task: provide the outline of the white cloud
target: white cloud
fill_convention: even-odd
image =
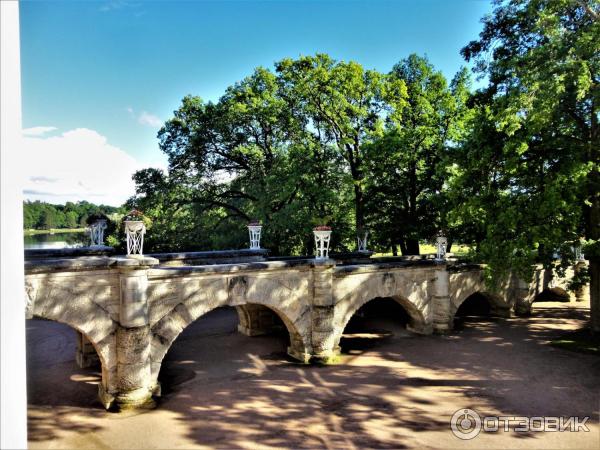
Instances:
[[[49,132],[56,130],[58,128],[51,126],[39,126],[35,127],[29,128],[22,130],[22,134],[25,136],[40,136]]]
[[[122,9],[127,8],[138,8],[141,4],[136,2],[132,2],[123,0],[109,0],[99,8],[99,11],[104,12],[108,12]]]
[[[157,128],[161,126],[162,122],[160,118],[156,116],[145,111],[142,111],[142,112],[138,118],[138,122],[143,125],[145,125]]]
[[[91,202],[118,206],[135,193],[135,186],[131,177],[135,171],[144,168],[133,157],[122,150],[108,143],[106,137],[91,129],[79,128],[65,132],[60,135],[45,138],[39,137],[23,137],[23,166],[25,178],[24,195],[26,199],[47,201],[53,203],[63,203],[67,201],[87,200]]]

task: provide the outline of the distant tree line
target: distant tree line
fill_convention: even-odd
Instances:
[[[24,229],[46,230],[51,229],[87,227],[88,218],[94,215],[103,214],[107,216],[118,212],[122,212],[120,208],[104,205],[96,205],[86,201],[74,202],[66,202],[65,205],[54,205],[49,203],[38,201],[25,201],[23,205],[24,215]]]

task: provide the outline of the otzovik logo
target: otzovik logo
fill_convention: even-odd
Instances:
[[[454,435],[460,439],[465,440],[469,440],[475,438],[480,433],[482,426],[481,416],[475,411],[471,409],[462,409],[455,412],[451,419],[451,428]]]
[[[586,424],[590,417],[559,417],[537,416],[533,417],[519,416],[487,416],[483,417],[475,411],[469,408],[457,410],[453,415],[450,422],[452,433],[458,438],[462,440],[469,440],[474,438],[479,435],[481,431],[486,432],[510,431],[519,432],[577,432],[581,431],[586,432],[590,431]]]

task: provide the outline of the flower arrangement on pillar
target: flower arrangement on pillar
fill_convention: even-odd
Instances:
[[[250,222],[247,226],[249,233],[250,249],[260,249],[260,242],[261,236],[262,226],[260,222],[255,220]]]
[[[321,225],[314,228],[313,231],[315,239],[316,249],[316,254],[315,258],[318,260],[323,260],[328,259],[329,249],[331,234],[331,227],[325,225]]]
[[[143,245],[144,235],[146,232],[146,227],[143,213],[133,208],[124,218],[124,226],[127,244],[127,256],[143,255]]]
[[[447,239],[444,235],[443,235],[441,231],[436,238],[436,245],[437,249],[436,260],[439,261],[443,261],[446,259]]]

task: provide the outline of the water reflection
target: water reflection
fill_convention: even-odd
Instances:
[[[24,249],[48,249],[71,248],[85,246],[90,244],[89,234],[83,231],[81,232],[53,233],[48,233],[29,235],[24,236]]]

